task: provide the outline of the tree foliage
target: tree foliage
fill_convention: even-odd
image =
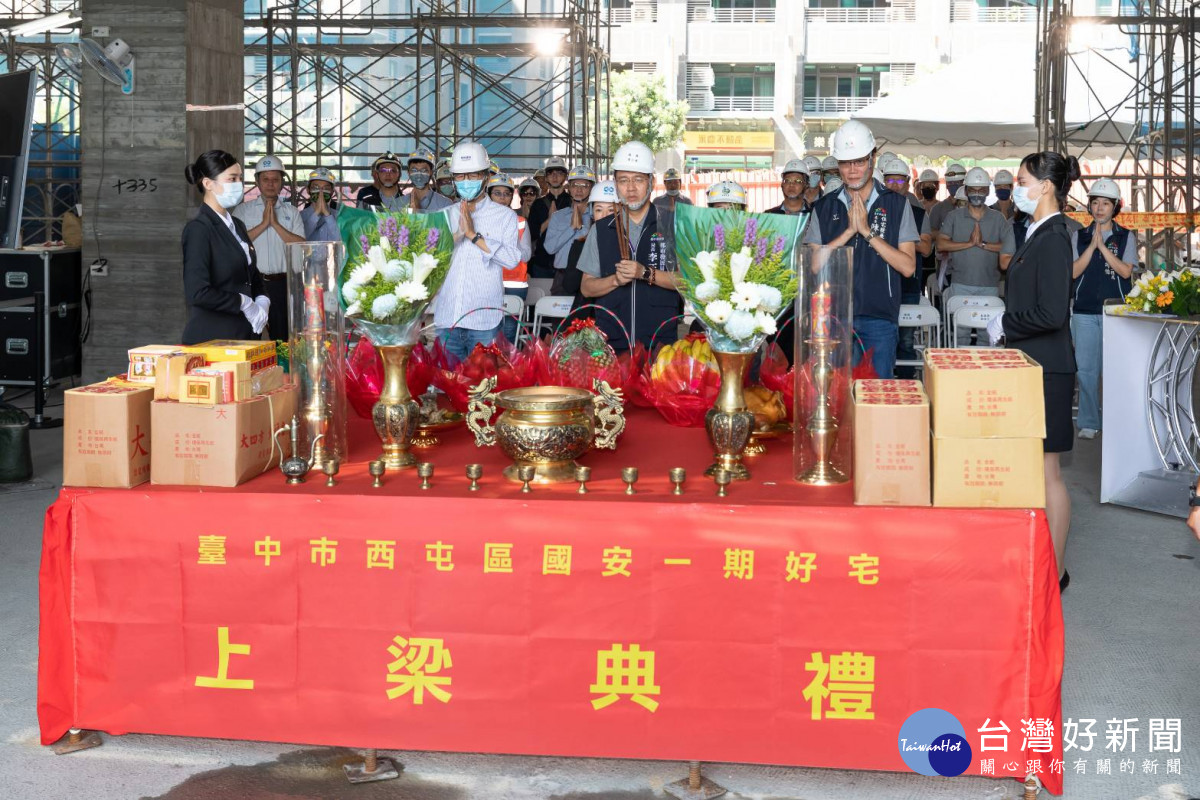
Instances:
[[[682,139],[689,107],[687,102],[673,100],[668,94],[663,77],[641,75],[629,72],[612,75],[611,96],[611,155],[622,145],[630,141],[641,141],[657,152],[675,147]]]

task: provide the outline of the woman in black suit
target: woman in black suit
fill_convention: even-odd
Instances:
[[[1019,210],[1032,216],[1022,246],[1014,253],[1007,271],[1006,311],[988,326],[994,342],[1004,336],[1008,345],[1023,351],[1043,367],[1046,431],[1044,465],[1046,492],[1046,511],[1060,574],[1060,588],[1065,588],[1070,579],[1063,565],[1071,511],[1070,498],[1060,471],[1059,453],[1071,451],[1074,437],[1072,406],[1076,365],[1070,332],[1070,305],[1073,258],[1067,217],[1062,214],[1071,184],[1080,177],[1078,160],[1049,151],[1027,155],[1020,166],[1012,198]]]
[[[241,167],[233,156],[221,150],[209,150],[185,169],[185,177],[204,196],[198,215],[184,227],[182,238],[185,298],[188,308],[188,319],[181,338],[184,344],[196,344],[215,339],[258,339],[266,323],[270,302],[264,293],[263,280],[257,269],[255,251],[244,224],[227,211],[241,202],[243,191]]]

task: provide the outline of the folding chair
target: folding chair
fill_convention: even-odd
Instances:
[[[953,295],[946,301],[944,311],[946,320],[951,321],[955,318],[958,311],[965,307],[994,308],[1004,308],[1004,301],[994,296]],[[943,331],[943,341],[950,347],[953,339],[952,332],[949,325]]]
[[[525,303],[523,299],[515,295],[509,295],[507,294],[503,296],[503,306],[505,318],[514,317],[517,319],[517,327],[512,344],[516,346],[520,344],[525,327]]]
[[[987,325],[996,317],[1005,312],[1004,308],[993,306],[988,307],[968,305],[958,309],[953,318],[954,323],[951,327],[952,347],[959,347],[957,339],[957,332],[960,327],[983,331],[980,337],[980,341],[990,341],[986,332]],[[985,345],[980,344],[979,348],[990,348],[991,344]]]
[[[901,305],[899,317],[899,328],[919,328],[914,339],[914,347],[919,357],[915,359],[900,359],[896,361],[896,366],[910,366],[921,370],[923,366],[922,354],[925,348],[937,344],[941,339],[941,317],[937,309],[930,305],[919,304],[915,305]]]
[[[530,336],[541,337],[543,325],[549,328],[549,324],[543,321],[547,319],[563,319],[570,315],[574,301],[574,297],[569,295],[561,296],[545,296],[538,300],[535,306],[533,323]]]

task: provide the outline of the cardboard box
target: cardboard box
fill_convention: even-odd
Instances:
[[[277,466],[281,450],[272,448],[272,433],[294,416],[297,401],[295,387],[288,387],[266,395],[237,403],[206,405],[156,400],[151,407],[155,444],[150,480],[155,484],[234,487]],[[280,435],[279,444],[285,457],[289,454],[290,446],[287,437]]]
[[[856,381],[853,392],[854,438],[854,501],[856,505],[930,506],[930,442],[929,435],[930,413],[929,401],[918,381]],[[873,388],[889,391],[866,391]]]
[[[925,352],[924,381],[931,405],[933,434],[938,438],[1045,438],[1045,422],[1042,368],[1021,351],[988,349],[930,349]]]
[[[202,355],[194,353],[188,353],[179,351],[163,355],[159,355],[156,359],[154,371],[154,400],[179,399],[180,378],[190,370],[201,367],[206,363]]]
[[[254,396],[252,389],[252,372],[250,362],[241,361],[239,362],[215,362],[203,368],[203,372],[218,372],[223,373],[226,387],[226,402],[246,400]]]
[[[198,353],[204,356],[209,365],[216,362],[243,361],[250,363],[252,371],[266,368],[277,363],[276,345],[274,341],[255,340],[251,341],[223,340],[213,340],[201,344],[184,348],[187,352]]]
[[[151,405],[153,388],[123,381],[110,381],[67,390],[64,397],[63,466],[63,484],[71,486],[130,488],[150,479],[152,434],[151,421]]]
[[[178,345],[148,345],[128,350],[128,357],[129,362],[126,377],[128,381],[147,385],[153,387],[156,381],[156,369],[159,356],[172,354],[182,351]]]
[[[1045,492],[1043,466],[1043,440],[1038,438],[985,439],[933,438],[933,505],[941,507],[993,508],[997,507],[1040,508],[1045,507]]]

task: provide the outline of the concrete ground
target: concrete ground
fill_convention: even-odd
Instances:
[[[684,766],[676,763],[405,752],[385,752],[404,766],[399,780],[350,787],[339,768],[356,755],[348,750],[141,735],[106,737],[102,748],[60,758],[39,745],[35,709],[37,654],[37,577],[43,512],[56,495],[61,475],[61,429],[32,432],[35,477],[29,484],[0,486],[0,740],[0,800],[167,798],[174,800],[262,798],[403,798],[407,800],[646,800],[666,797],[662,786],[685,775]],[[1182,800],[1200,795],[1200,565],[1200,548],[1180,520],[1098,504],[1100,441],[1080,442],[1063,464],[1075,507],[1067,560],[1073,581],[1064,596],[1067,656],[1063,688],[1064,718],[1092,718],[1100,734],[1091,753],[1065,753],[1068,769],[1066,798],[1073,800]],[[729,789],[729,800],[1003,800],[1022,797],[1016,781],[975,778],[934,779],[908,774],[711,764],[705,774]],[[1146,738],[1149,718],[1182,719],[1181,753],[1149,753]],[[1136,754],[1103,753],[1105,720],[1137,718]],[[1112,758],[1112,775],[1097,775],[1096,757]],[[1086,774],[1075,774],[1075,759],[1086,758]],[[1121,772],[1121,758],[1133,758],[1133,772]],[[1168,759],[1178,758],[1179,774],[1168,774]]]

